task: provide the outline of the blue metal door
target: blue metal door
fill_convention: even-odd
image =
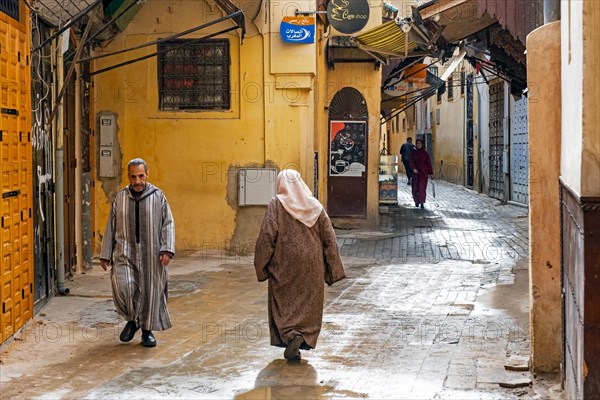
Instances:
[[[523,97],[521,99],[513,102],[511,124],[511,168],[510,172],[511,190],[511,200],[528,205],[528,177],[529,171],[528,128],[528,113],[527,98]]]

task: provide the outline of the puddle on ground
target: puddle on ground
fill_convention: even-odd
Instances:
[[[236,400],[272,400],[305,399],[309,400],[318,399],[323,399],[326,394],[332,392],[333,388],[329,386],[318,386],[294,385],[292,386],[275,386],[259,387],[248,392],[237,395],[233,398]]]
[[[520,321],[528,321],[529,315],[529,303],[527,299],[529,295],[529,275],[527,269],[516,270],[514,284],[498,285],[491,287],[483,293],[478,295],[476,302],[486,308],[506,310],[509,315],[513,315]]]

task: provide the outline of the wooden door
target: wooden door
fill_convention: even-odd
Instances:
[[[339,91],[334,97],[330,105],[328,138],[329,139],[328,184],[328,197],[327,202],[329,215],[335,217],[353,217],[366,218],[367,202],[367,171],[368,159],[367,155],[368,133],[368,113],[364,97],[354,88],[346,87]]]
[[[2,342],[12,336],[33,314],[33,299],[32,212],[32,163],[31,118],[28,11],[24,4],[16,1],[3,1],[0,5],[0,164],[2,171],[2,199],[0,203],[1,230],[0,235],[0,299],[1,303],[0,338]]]

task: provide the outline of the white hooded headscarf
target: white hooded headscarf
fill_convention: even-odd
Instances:
[[[304,182],[298,172],[290,169],[286,169],[281,171],[278,175],[276,182],[277,192],[277,197],[282,204],[285,210],[295,219],[301,222],[308,227],[312,227],[318,219],[323,209],[321,204],[313,195],[310,189]]]

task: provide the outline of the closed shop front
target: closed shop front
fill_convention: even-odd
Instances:
[[[0,299],[1,303],[0,338],[2,342],[9,338],[28,320],[32,318],[33,308],[33,277],[32,174],[31,108],[29,46],[29,29],[28,10],[22,2],[9,0],[0,2],[0,108],[0,160],[2,171],[2,199],[0,204],[1,228],[1,235]]]

